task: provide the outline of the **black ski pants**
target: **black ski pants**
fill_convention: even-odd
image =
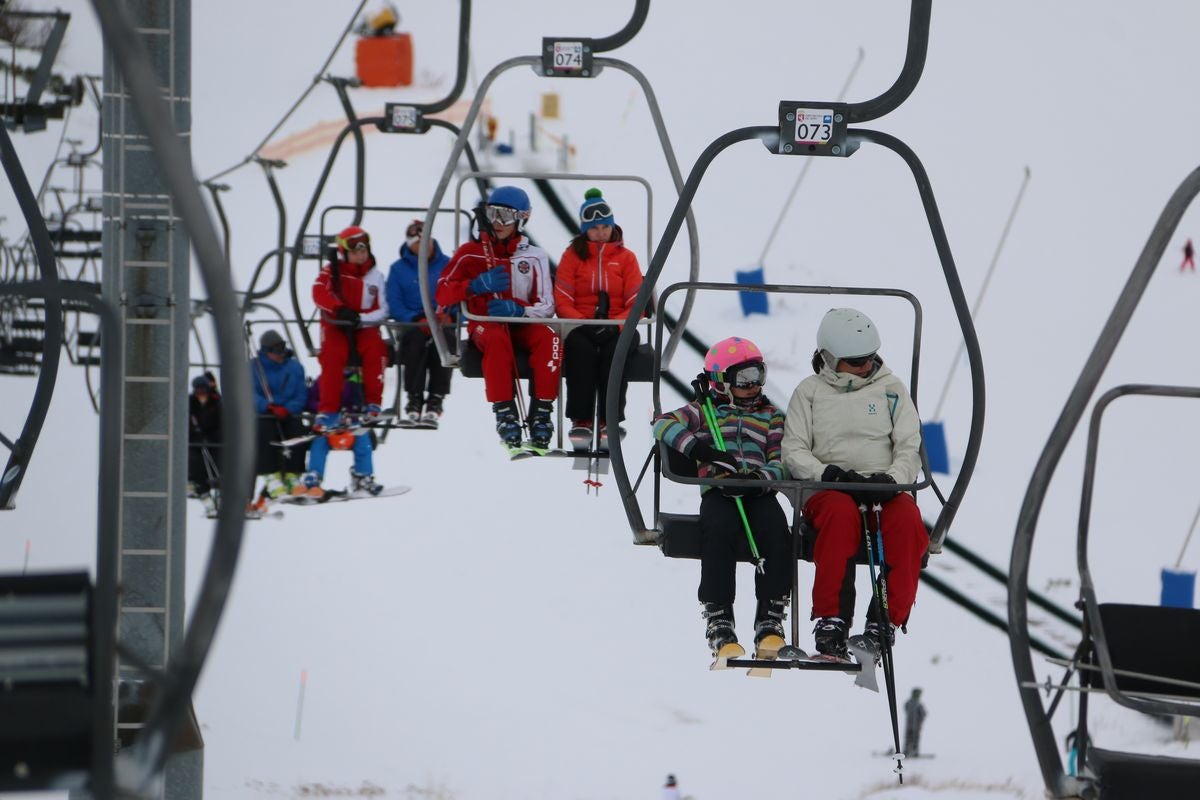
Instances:
[[[299,418],[293,415],[283,418],[269,414],[258,417],[257,430],[256,475],[264,475],[277,472],[294,473],[301,473],[305,471],[305,456],[308,444],[299,444],[286,449],[274,443],[287,439],[306,435],[308,432]]]
[[[605,403],[609,373],[620,333],[615,326],[586,325],[575,328],[567,335],[564,345],[563,368],[567,391],[566,416],[572,420],[583,419],[592,420],[596,415],[596,403],[599,396],[599,419],[605,419]],[[624,420],[628,381],[623,370],[619,396],[619,421]],[[641,337],[635,331],[635,343],[628,353],[632,356]]]
[[[734,500],[714,488],[704,493],[701,502],[699,521],[701,532],[701,579],[697,596],[701,602],[731,605],[735,598],[735,575],[738,558],[751,559],[751,553],[743,525]],[[790,530],[787,518],[775,495],[741,498],[760,556],[765,559],[764,572],[755,572],[755,595],[758,600],[781,599],[789,596],[792,588],[793,554]]]
[[[195,485],[198,494],[203,494],[218,486],[216,465],[220,457],[220,443],[203,440],[189,439],[187,467],[187,480]]]
[[[427,389],[428,393],[444,396],[450,393],[452,369],[442,366],[434,343],[430,336],[418,328],[408,328],[402,335],[399,346],[399,362],[402,366],[404,391],[412,398],[421,398]],[[451,331],[449,341],[453,345],[456,339]]]

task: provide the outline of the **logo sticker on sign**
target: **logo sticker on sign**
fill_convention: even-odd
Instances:
[[[813,144],[820,145],[827,144],[832,137],[833,125],[833,109],[824,109],[797,108],[795,114],[795,142],[801,144]]]

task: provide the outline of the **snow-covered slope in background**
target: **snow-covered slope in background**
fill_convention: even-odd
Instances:
[[[249,528],[232,599],[194,702],[206,736],[206,789],[213,798],[291,795],[321,790],[470,798],[651,798],[667,771],[697,800],[776,794],[838,798],[1042,796],[1005,639],[924,587],[896,654],[900,699],[920,685],[930,714],[922,744],[936,759],[910,762],[903,791],[876,752],[891,745],[886,703],[837,674],[781,674],[764,681],[709,671],[695,594],[698,566],[634,546],[611,482],[594,498],[563,461],[508,462],[498,449],[480,382],[456,378],[440,432],[395,432],[375,456],[379,479],[415,487],[401,498],[288,511]],[[1199,159],[1200,111],[1185,102],[1198,57],[1190,39],[1198,12],[1163,3],[1143,14],[1120,4],[1023,2],[991,8],[940,3],[934,10],[925,74],[908,102],[868,127],[902,137],[924,161],[969,299],[977,293],[1026,165],[1034,177],[977,322],[988,380],[987,426],[980,463],[951,535],[1004,566],[1030,469],[1164,201]],[[870,1],[851,16],[828,4],[762,3],[735,13],[658,0],[638,38],[612,55],[636,65],[653,84],[684,174],[709,141],[734,127],[773,124],[780,99],[833,99],[862,46],[867,54],[848,99],[874,98],[890,85],[903,62],[908,5]],[[920,400],[930,408],[960,339],[911,174],[895,155],[867,146],[848,160],[818,160],[765,263],[768,281],[907,288],[919,296],[925,313]],[[356,4],[203,2],[193,6],[193,154],[200,178],[241,161],[305,87]],[[1198,432],[1181,401],[1127,400],[1106,423],[1093,526],[1093,564],[1103,599],[1154,602],[1158,567],[1174,562],[1196,502],[1187,478]],[[90,565],[93,561],[95,431],[79,373],[66,368],[17,510],[1,517],[0,567],[31,570]],[[519,141],[542,92],[558,90],[579,172],[643,174],[655,188],[653,241],[673,208],[673,188],[636,83],[613,70],[592,81],[547,81],[520,69],[495,82],[492,109]],[[711,167],[695,201],[704,279],[724,280],[754,263],[804,160],[770,156],[755,142],[730,149]],[[1190,211],[1102,385],[1139,381],[1194,384],[1196,276],[1175,273],[1179,249],[1198,221]],[[582,3],[475,4],[471,46],[476,81],[504,58],[535,53],[543,34],[608,35],[626,22],[632,1],[598,6]],[[771,317],[743,320],[731,294],[702,297],[693,330],[705,340],[748,334],[769,354],[773,384],[788,389],[806,373],[814,329],[829,298],[774,297]],[[1030,584],[1069,605],[1077,591],[1074,546],[1083,440],[1078,435],[1059,469],[1043,510]],[[447,132],[420,137],[369,135],[367,202],[418,206],[427,203],[451,145]],[[365,116],[392,100],[440,99],[453,80],[457,4],[405,3],[399,9],[416,42],[418,85],[405,90],[356,90],[353,103]],[[277,221],[262,172],[252,164],[226,177],[234,268],[241,286],[274,242]],[[1103,746],[1153,748],[1170,733],[1099,701],[1092,731]],[[322,150],[294,156],[277,176],[287,199],[291,237],[325,159]],[[885,333],[885,357],[906,375],[911,314],[894,303],[862,301]],[[953,458],[960,460],[970,417],[967,371],[960,368],[944,412]],[[98,49],[86,3],[68,2],[76,16],[65,59],[98,72]],[[645,209],[638,192],[603,185],[644,265]],[[649,388],[639,384],[630,393],[627,451],[635,470],[648,447]],[[332,90],[320,86],[279,136],[342,117]],[[4,380],[0,427],[9,432],[22,421],[33,382]],[[408,218],[367,217],[379,259],[390,261]],[[192,508],[188,566],[193,585],[203,567],[211,526]],[[41,175],[58,135],[17,137],[29,174]],[[320,205],[352,202],[352,157],[347,146]],[[532,230],[554,253],[567,239],[536,195]],[[753,610],[749,568],[743,568],[737,612],[745,634]],[[686,239],[678,240],[663,283],[686,277]],[[694,508],[692,490],[666,487],[666,508]],[[349,45],[330,67],[335,75],[353,72]],[[682,349],[672,369],[694,373],[698,358]],[[295,737],[301,673],[308,674],[299,737]],[[588,184],[561,185],[572,208]],[[812,569],[801,565],[803,611]]]

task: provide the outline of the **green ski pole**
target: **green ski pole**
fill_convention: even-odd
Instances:
[[[707,381],[706,378],[696,382],[697,393],[706,422],[717,449],[722,452],[726,452],[726,446],[717,421],[711,395],[707,390]],[[744,508],[742,497],[734,497],[735,503],[739,513],[751,552],[756,564],[756,570],[760,573],[765,573],[764,560],[760,555]]]

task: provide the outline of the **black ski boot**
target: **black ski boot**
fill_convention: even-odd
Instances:
[[[511,449],[521,447],[521,426],[516,407],[512,401],[505,401],[492,404],[496,417],[496,429],[503,443]]]
[[[762,659],[775,659],[779,651],[786,643],[786,636],[783,623],[786,619],[789,597],[779,599],[758,601],[755,620],[755,657]]]
[[[713,668],[725,668],[723,661],[729,658],[744,655],[745,651],[738,642],[734,627],[733,609],[730,605],[714,603],[703,603],[702,614],[706,621],[706,635],[710,649],[719,662]]]
[[[814,631],[814,638],[817,651],[822,654],[843,659],[847,658],[847,623],[839,617],[823,617],[817,621]]]
[[[552,418],[553,406],[553,401],[547,400],[533,400],[530,405],[528,419],[530,439],[530,444],[535,448],[543,450],[549,448],[554,429]]]

